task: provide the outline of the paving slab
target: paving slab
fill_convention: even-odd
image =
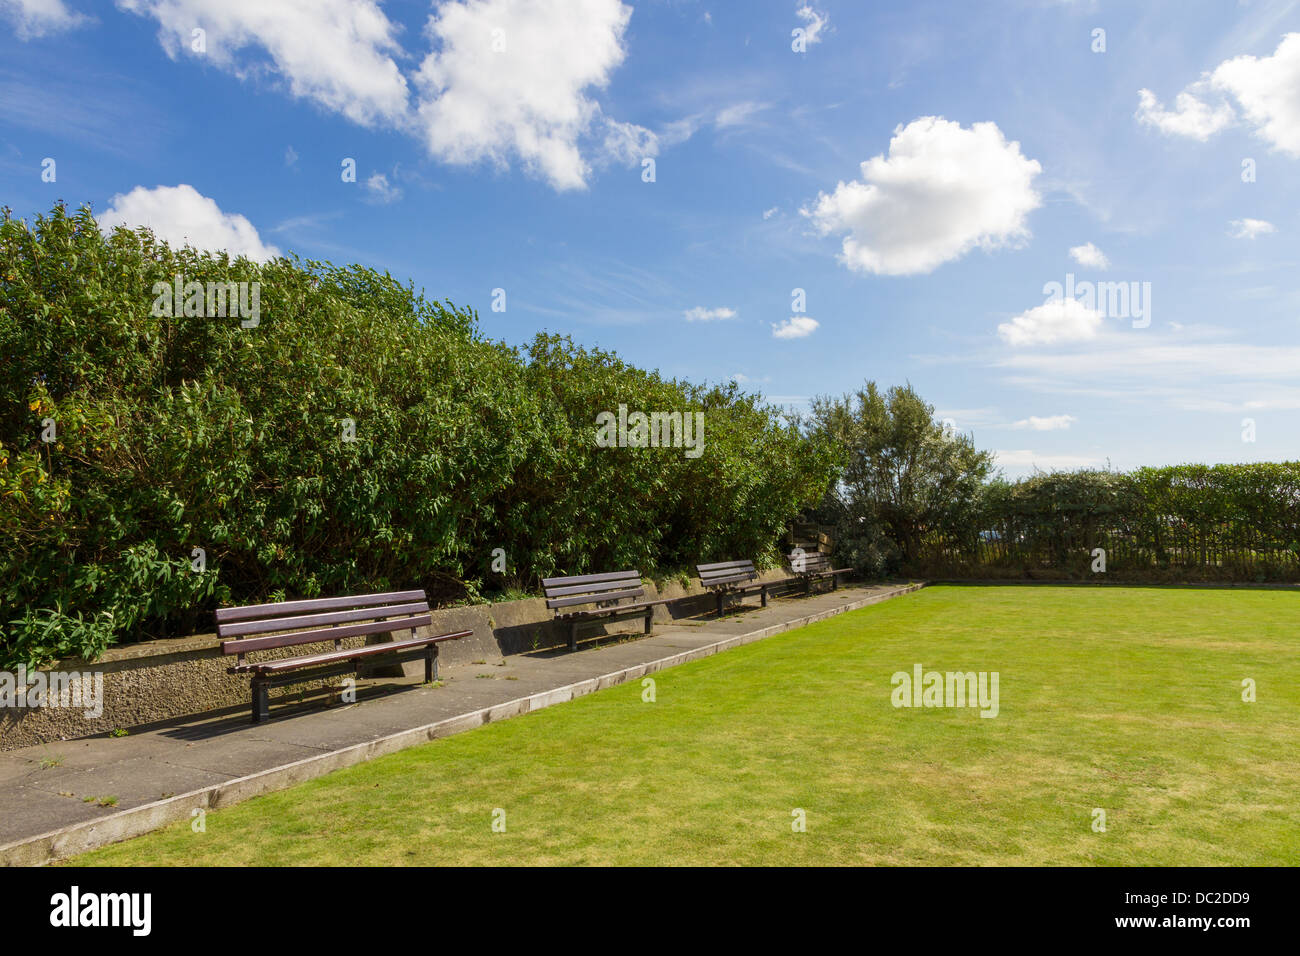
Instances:
[[[523,653],[488,662],[443,666],[438,685],[423,686],[416,677],[358,680],[356,703],[320,700],[277,704],[272,698],[272,720],[254,726],[245,709],[196,716],[136,730],[124,737],[96,736],[0,753],[0,864],[41,865],[188,818],[195,807],[222,807],[388,753],[555,704],[851,610],[917,590],[921,583],[845,587],[812,596],[770,599],[768,608],[746,605],[718,619],[708,615],[656,625],[652,635],[615,635],[580,642],[577,652],[553,649]]]
[[[235,779],[238,774],[187,767],[173,763],[164,756],[144,756],[123,760],[107,760],[101,765],[85,769],[54,768],[27,779],[26,789],[56,795],[66,799],[66,794],[101,807],[111,800],[110,807],[125,809],[141,806],[174,796],[178,793]]]

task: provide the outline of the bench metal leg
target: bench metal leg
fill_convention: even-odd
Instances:
[[[761,600],[761,607],[768,607],[768,598],[767,587],[763,586],[760,590]]]
[[[254,676],[252,680],[252,723],[261,723],[269,718],[269,689],[265,678]]]
[[[715,592],[716,608],[716,617],[722,617],[724,610],[724,596],[721,590]]]
[[[437,679],[438,671],[438,646],[435,644],[428,646],[425,657],[425,683],[431,683]]]
[[[577,621],[573,621],[569,623],[568,634],[568,649],[571,651],[576,651],[576,633],[578,625]]]
[[[644,630],[644,634],[650,634],[652,628],[653,608],[648,608],[645,613]]]

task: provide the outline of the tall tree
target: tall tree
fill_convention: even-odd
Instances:
[[[860,522],[878,527],[897,545],[905,564],[917,559],[926,534],[960,527],[973,509],[979,489],[994,469],[992,453],[977,450],[970,436],[956,433],[934,418],[934,407],[926,402],[909,386],[895,386],[883,394],[874,382],[867,381],[864,388],[840,398],[820,397],[814,400],[810,423],[840,450],[843,472],[829,493],[845,513]]]

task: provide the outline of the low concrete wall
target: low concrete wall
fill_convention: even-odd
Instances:
[[[112,648],[98,661],[63,660],[43,671],[103,675],[102,715],[90,717],[84,708],[43,706],[0,708],[0,751],[154,724],[182,716],[246,709],[250,703],[249,677],[225,673],[232,659],[221,655],[215,633]],[[502,657],[562,645],[567,641],[567,628],[556,626],[543,598],[433,610],[432,625],[420,634],[435,634],[470,629],[471,636],[440,645],[440,660],[447,663],[496,662]],[[689,585],[671,581],[660,588],[646,581],[647,599],[673,598],[674,604],[657,607],[653,617],[661,623],[711,610],[714,601],[693,578]],[[272,692],[272,703],[336,692],[340,679],[297,685]],[[579,642],[603,635],[640,633],[643,625],[639,617],[606,624],[594,623],[581,626]],[[362,676],[397,677],[399,666],[406,677],[423,676],[422,660],[363,672]],[[332,641],[266,653],[267,659],[333,648]],[[781,571],[764,573],[764,581],[788,580]],[[362,646],[366,638],[344,639],[343,647]]]

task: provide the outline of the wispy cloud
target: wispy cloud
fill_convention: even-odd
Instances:
[[[389,204],[401,198],[403,193],[400,188],[390,183],[387,176],[382,173],[376,172],[366,180],[365,185],[370,201],[380,204]]]
[[[710,309],[698,306],[687,310],[682,313],[688,321],[697,322],[705,322],[719,320],[728,320],[737,316],[737,311],[728,307],[721,307]]]

